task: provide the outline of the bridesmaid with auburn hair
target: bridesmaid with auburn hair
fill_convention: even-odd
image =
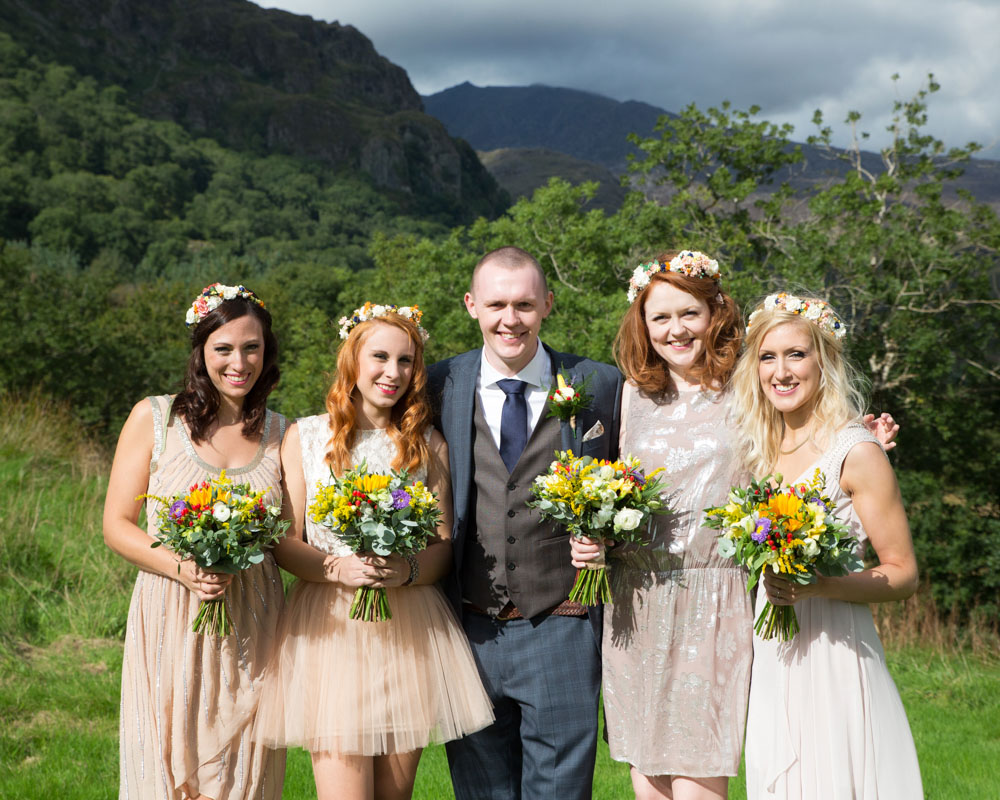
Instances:
[[[256,736],[273,747],[300,746],[310,751],[319,800],[401,800],[411,796],[422,749],[430,743],[450,741],[492,723],[494,714],[458,619],[436,583],[451,566],[451,505],[447,447],[441,434],[432,428],[423,355],[425,333],[418,308],[368,304],[341,321],[344,341],[338,354],[336,374],[326,399],[327,413],[298,420],[290,429],[282,450],[285,484],[283,515],[292,522],[288,536],[275,547],[279,564],[300,578],[290,593],[273,672],[263,699]],[[362,463],[373,473],[407,470],[411,480],[419,480],[437,494],[443,517],[426,549],[409,557],[354,553],[332,530],[319,524],[306,512],[316,497],[317,485]],[[380,622],[349,618],[354,591],[363,586],[385,588],[392,616]]]
[[[263,674],[271,654],[283,601],[282,582],[273,557],[235,575],[208,572],[164,547],[152,548],[161,504],[152,497],[146,501],[147,530],[137,527],[142,494],[169,496],[223,472],[257,490],[267,490],[266,503],[280,505],[279,449],[285,427],[284,417],[268,410],[265,402],[279,379],[277,342],[272,332],[270,312],[249,288],[216,284],[206,287],[187,312],[192,344],[184,387],[176,396],[149,397],[137,403],[123,426],[115,453],[104,509],[103,534],[108,547],[139,568],[128,615],[122,671],[120,727],[120,797],[165,800],[275,800],[282,795],[285,755],[251,742]],[[225,598],[232,620],[233,634],[221,637],[191,632],[201,602]]]

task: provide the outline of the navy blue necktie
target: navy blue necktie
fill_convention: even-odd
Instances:
[[[514,379],[502,379],[496,383],[506,395],[501,414],[501,430],[499,452],[509,472],[513,471],[527,442],[527,408],[524,394],[526,382]]]

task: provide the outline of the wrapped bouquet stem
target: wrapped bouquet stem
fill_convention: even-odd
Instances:
[[[269,548],[284,535],[290,522],[280,519],[280,507],[265,505],[263,498],[267,490],[253,491],[248,484],[233,484],[223,470],[219,477],[192,485],[187,492],[166,498],[145,494],[136,499],[154,499],[160,504],[156,540],[150,547],[165,546],[183,559],[190,559],[201,568],[215,572],[235,574],[263,561]],[[224,636],[233,632],[225,598],[202,602],[191,629],[196,633]]]
[[[610,601],[610,589],[606,571],[605,540],[642,543],[645,539],[643,530],[651,515],[668,511],[661,498],[663,484],[656,476],[661,470],[655,470],[647,476],[637,458],[630,456],[615,462],[574,456],[572,451],[558,451],[547,472],[535,478],[531,488],[533,499],[528,502],[529,507],[537,508],[542,517],[564,524],[572,536],[597,540],[601,551],[599,557],[580,570],[568,597],[572,601],[591,606]]]
[[[355,553],[374,553],[381,556],[395,555],[410,556],[424,549],[435,534],[441,515],[436,496],[421,481],[409,482],[407,472],[369,473],[364,462],[340,477],[332,476],[329,483],[319,482],[315,498],[307,510],[314,521],[329,528]],[[351,619],[366,621],[379,621],[391,619],[392,615],[385,588],[361,585],[356,591],[349,613]]]

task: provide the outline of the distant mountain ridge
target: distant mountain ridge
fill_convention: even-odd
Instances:
[[[677,116],[665,110],[637,101],[622,102],[584,91],[538,85],[518,87],[479,87],[466,82],[422,98],[425,109],[444,123],[451,135],[465,139],[478,151],[505,150],[504,164],[507,171],[512,171],[518,148],[526,148],[525,158],[538,165],[537,148],[544,148],[601,165],[617,176],[627,170],[627,154],[636,150],[626,139],[629,132],[651,137],[660,115]],[[850,167],[819,148],[801,144],[805,162],[778,176],[778,180],[788,179],[793,188],[804,190],[814,188],[834,176],[842,175]],[[953,183],[953,188],[965,189],[982,202],[989,203],[1000,211],[1000,161],[973,159],[964,166],[965,174]],[[563,175],[554,161],[538,174],[533,183],[540,185],[548,175],[558,174],[572,180],[570,174]],[[878,153],[863,153],[865,166],[877,171],[883,167]],[[663,191],[650,187],[646,193],[653,197],[662,197]],[[530,183],[522,173],[522,185]],[[507,185],[514,195],[516,188]]]
[[[193,134],[213,137],[230,147],[261,153],[278,151],[366,171],[379,186],[405,193],[441,198],[465,209],[466,215],[499,213],[507,199],[466,143],[452,139],[439,121],[423,112],[421,100],[404,70],[378,54],[369,40],[352,26],[323,22],[277,10],[266,10],[246,0],[0,0],[0,26],[23,46],[45,60],[67,64],[103,83],[124,86],[133,107],[143,115],[176,121]]]
[[[503,148],[543,147],[602,165],[613,171],[622,171],[626,163],[625,155],[629,150],[627,135],[632,132],[651,135],[659,117],[670,112],[639,101],[620,102],[600,95],[579,90],[536,85],[524,87],[480,87],[467,82],[423,98],[425,111],[443,122],[452,135],[464,138],[478,150],[485,151]]]

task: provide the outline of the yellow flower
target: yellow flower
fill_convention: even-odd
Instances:
[[[391,480],[391,476],[378,474],[362,475],[358,480],[358,484],[359,490],[367,494],[387,488]]]
[[[189,505],[193,506],[204,507],[211,505],[212,501],[212,492],[210,487],[200,487],[191,491],[187,498]]]
[[[792,517],[796,515],[802,507],[802,502],[800,498],[787,494],[778,494],[769,499],[768,508],[777,516],[785,516]]]

